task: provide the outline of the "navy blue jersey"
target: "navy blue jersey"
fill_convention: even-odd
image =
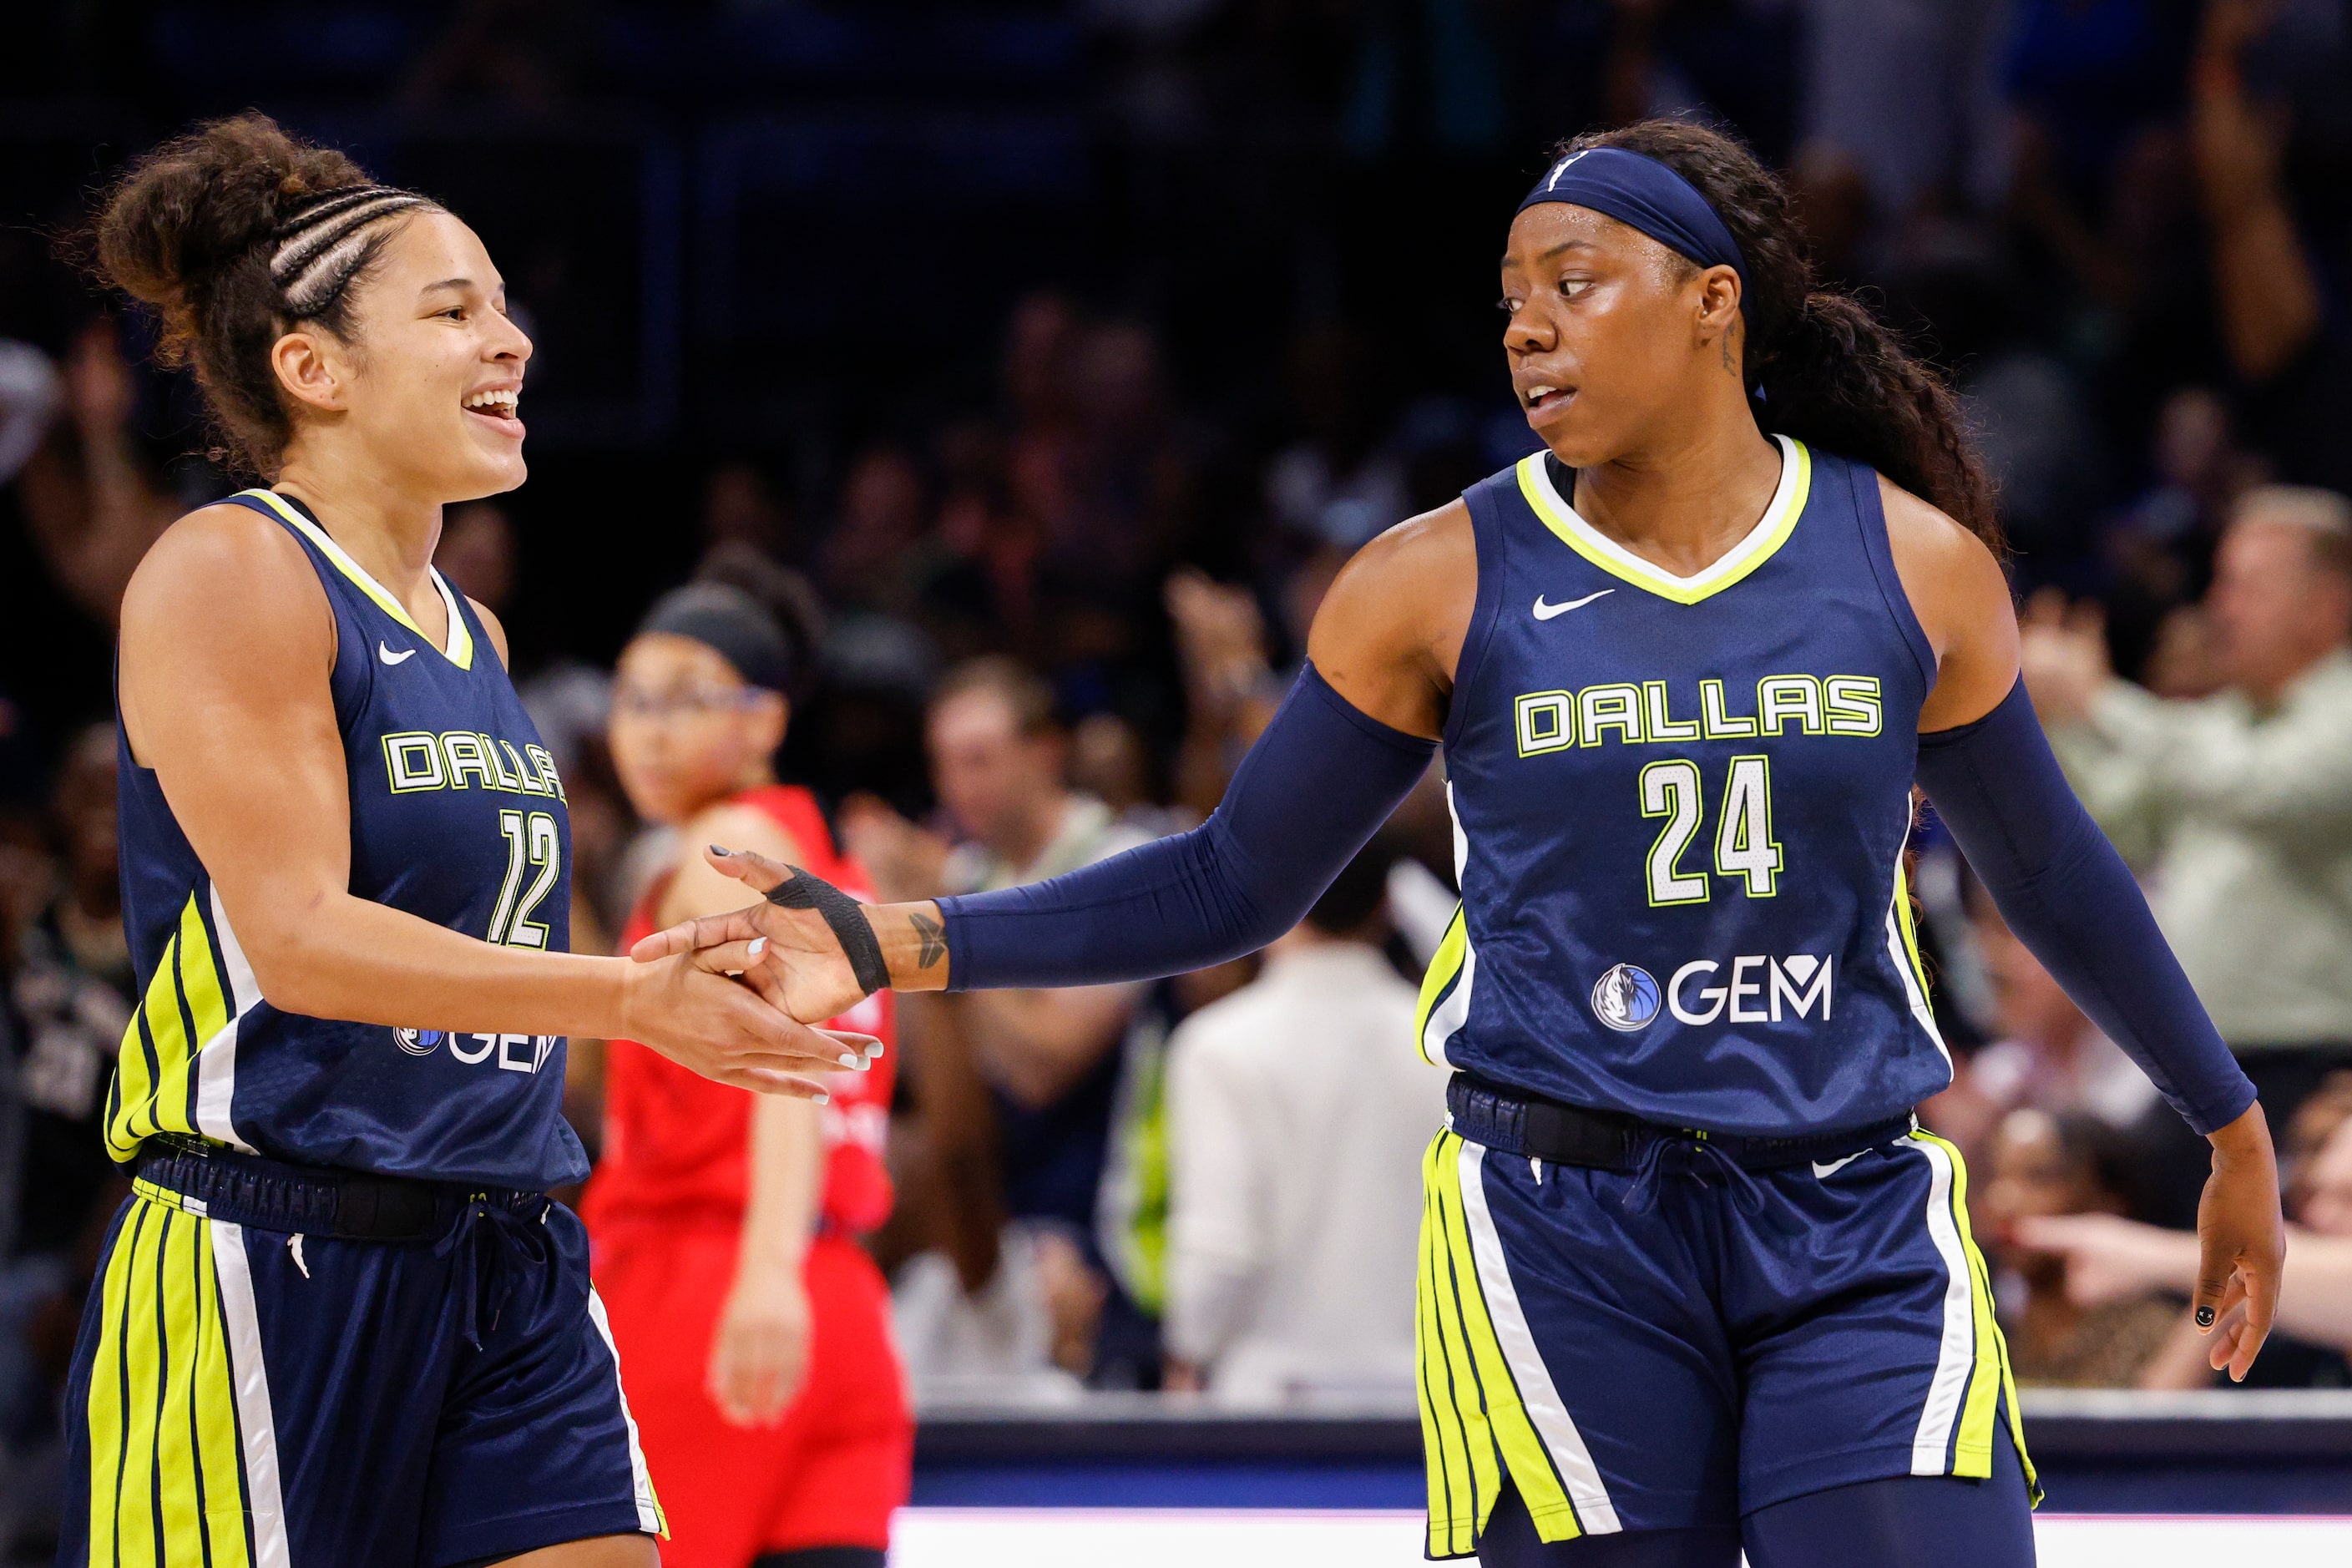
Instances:
[[[1424,1054],[1506,1087],[1685,1128],[1771,1135],[1855,1127],[1906,1110],[1949,1083],[1951,1067],[1928,1010],[1903,875],[1920,709],[1933,679],[1933,657],[1894,570],[1874,473],[1781,437],[1783,473],[1771,504],[1752,532],[1704,573],[1682,579],[1634,556],[1574,514],[1557,463],[1540,453],[1469,489],[1479,585],[1444,739],[1464,905],[1423,984],[1421,1039]]]
[[[298,1163],[535,1189],[581,1179],[587,1167],[580,1143],[560,1113],[565,1047],[562,1037],[466,1032],[464,1018],[420,1017],[399,1028],[282,1013],[261,994],[210,879],[173,815],[153,772],[137,765],[121,740],[121,846],[126,926],[144,1002],[124,1036],[106,1119],[110,1153],[127,1164],[148,1136],[178,1131]],[[350,892],[482,940],[549,952],[568,951],[570,834],[562,784],[470,605],[435,573],[451,626],[446,648],[433,645],[401,607],[295,502],[252,489],[231,499],[287,526],[313,563],[335,617],[337,650],[330,685],[347,763],[351,844]]]

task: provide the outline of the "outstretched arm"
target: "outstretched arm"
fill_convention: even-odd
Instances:
[[[769,1092],[818,1093],[808,1069],[837,1060],[842,1047],[728,982],[709,955],[688,955],[654,969],[606,958],[533,951],[482,941],[350,893],[350,807],[345,755],[329,687],[336,626],[309,561],[281,527],[241,507],[215,506],[184,518],[147,555],[124,598],[119,688],[121,716],[136,762],[153,769],[173,813],[209,873],[265,997],[284,1011],[388,1026],[447,1021],[467,1028],[539,1034],[631,1035],[706,1075]]]
[[[1927,504],[1889,486],[1885,492],[1890,540],[1903,583],[1937,659],[1937,686],[1921,715],[1917,777],[2011,929],[2099,1028],[2128,1052],[2215,1152],[2199,1215],[2201,1258],[2192,1310],[2202,1331],[2222,1321],[2231,1375],[2242,1379],[2269,1329],[2277,1299],[2284,1250],[2276,1168],[2266,1125],[2251,1084],[2211,1025],[2124,863],[2066,784],[2019,679],[2019,634],[2006,582],[1988,549]]]
[[[641,960],[726,943],[726,959],[798,1017],[827,1016],[882,983],[904,989],[1041,987],[1145,979],[1190,971],[1253,951],[1290,929],[1421,777],[1433,752],[1476,589],[1475,545],[1467,509],[1459,502],[1384,533],[1353,560],[1328,594],[1309,640],[1310,664],[1242,765],[1215,814],[1202,826],[1045,883],[933,902],[829,910],[815,880],[756,857],[714,852],[712,860],[759,890],[804,908],[753,908],[657,932],[635,950]]]
[[[883,983],[902,989],[1043,988],[1151,979],[1210,966],[1256,951],[1292,928],[1422,776],[1434,743],[1386,727],[1352,706],[1310,665],[1243,763],[1218,810],[1199,828],[1145,845],[1046,882],[911,905],[856,906],[805,872],[748,851],[711,847],[709,862],[767,895],[777,912],[755,909],[676,926],[638,944],[636,957],[656,958],[724,942],[722,963],[740,969],[796,1017],[839,1012]]]

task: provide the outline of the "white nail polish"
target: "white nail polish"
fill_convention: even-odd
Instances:
[[[749,956],[757,957],[763,952],[767,943],[767,939],[763,937],[759,937],[751,940],[748,948]]]

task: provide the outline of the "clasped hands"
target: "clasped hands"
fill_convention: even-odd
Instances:
[[[854,1008],[869,992],[823,909],[783,907],[764,896],[797,877],[815,881],[809,874],[755,853],[711,846],[705,854],[711,867],[742,882],[762,900],[726,913],[688,920],[643,938],[629,955],[642,964],[690,954],[695,966],[728,973],[790,1020],[792,1030],[832,1043],[843,1067],[861,1071],[883,1047],[869,1036],[816,1026]],[[945,949],[937,906],[922,905],[858,905],[856,917],[868,921],[892,986],[902,989],[935,988],[946,984]],[[818,1086],[780,1077],[777,1081],[751,1084],[768,1092],[807,1093]],[[814,1039],[803,1041],[813,1049],[823,1048]]]

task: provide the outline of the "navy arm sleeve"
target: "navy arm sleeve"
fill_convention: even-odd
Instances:
[[[2165,940],[2129,870],[2070,788],[2039,724],[2021,679],[1997,708],[1974,723],[1920,735],[1916,776],[2011,930],[2098,1027],[2130,1055],[2194,1131],[2204,1135],[2233,1121],[2253,1102],[2255,1089],[2221,1039]]]
[[[1384,822],[1425,772],[1436,743],[1393,729],[1356,710],[1308,665],[1240,766],[1216,811],[1203,825],[1046,881],[940,900],[950,953],[950,990],[1065,986],[1163,977],[1222,963],[1257,950],[1291,929]]]

